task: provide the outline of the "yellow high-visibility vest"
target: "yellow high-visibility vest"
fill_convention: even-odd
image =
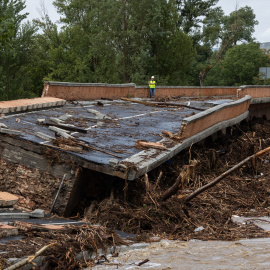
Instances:
[[[156,82],[152,80],[149,82],[149,87],[151,88],[155,88],[155,86]]]

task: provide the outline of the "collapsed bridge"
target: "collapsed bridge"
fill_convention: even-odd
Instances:
[[[139,88],[137,93],[134,85],[115,85],[79,84],[46,82],[44,86],[43,97],[32,100],[20,100],[0,103],[0,110],[2,114],[0,132],[0,149],[1,167],[3,178],[0,183],[0,189],[21,196],[21,204],[31,208],[42,207],[49,212],[60,186],[61,188],[54,210],[58,214],[68,216],[76,213],[84,200],[88,201],[101,199],[108,195],[112,181],[134,180],[168,160],[191,145],[201,141],[210,136],[222,136],[228,128],[252,117],[261,117],[269,119],[270,86],[246,86],[239,89],[225,87],[223,96],[220,88],[157,88],[156,97],[164,100],[163,104],[156,105],[150,100],[144,103],[140,102],[147,94],[147,88]],[[169,89],[178,99],[172,100],[168,99]],[[201,99],[201,94],[211,93],[211,98]],[[121,100],[120,97],[134,97],[131,101]]]

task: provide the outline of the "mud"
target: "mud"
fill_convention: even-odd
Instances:
[[[185,269],[194,270],[209,269],[213,270],[230,269],[269,269],[270,267],[269,255],[270,249],[270,241],[269,237],[264,239],[259,239],[232,241],[209,241],[205,242],[199,241],[191,241],[187,242],[179,241],[172,241],[164,240],[159,243],[154,243],[145,249],[126,252],[127,253],[120,254],[118,258],[109,258],[109,262],[101,264],[90,269],[94,270],[115,269],[124,269],[128,270],[143,269],[168,270],[178,270]],[[139,267],[138,265],[145,260],[150,260]]]

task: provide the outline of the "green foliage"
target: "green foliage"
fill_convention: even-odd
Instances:
[[[1,73],[0,96],[0,100],[13,99],[23,97],[34,96],[29,90],[30,79],[27,77],[28,73],[28,68],[30,65],[31,53],[30,46],[36,29],[29,23],[22,24],[22,22],[27,16],[27,14],[22,12],[25,7],[25,1],[19,0],[5,0],[0,2],[0,22],[2,31],[0,51],[1,49],[0,66]]]
[[[217,4],[218,0],[206,0],[208,1],[200,0],[176,0],[176,7],[179,13],[178,24],[183,31],[188,34],[193,32],[194,33],[199,29],[201,28],[201,23],[203,22],[203,18],[208,15],[214,5]]]
[[[159,63],[158,67],[159,67],[157,74],[162,74],[161,79],[162,81],[164,76],[166,79],[166,83],[170,85],[186,85],[189,83],[188,76],[189,71],[191,68],[192,61],[195,56],[195,50],[192,46],[192,39],[182,32],[178,31],[173,35],[162,41],[164,41],[160,46]]]
[[[223,32],[222,36],[223,44],[227,41],[226,40],[231,38],[232,36],[232,42],[235,46],[238,42],[251,42],[255,40],[251,37],[255,30],[254,28],[258,23],[259,22],[255,19],[256,17],[251,8],[247,6],[244,7],[239,9],[233,12],[228,16],[224,16],[223,19]]]
[[[227,51],[224,61],[224,70],[223,74],[226,85],[252,85],[254,77],[258,75],[259,67],[267,65],[268,57],[259,49],[259,44],[254,43],[245,44],[237,45]]]

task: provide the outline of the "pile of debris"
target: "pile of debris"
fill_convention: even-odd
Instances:
[[[259,216],[270,215],[269,187],[270,181],[269,172],[270,152],[260,151],[270,146],[270,122],[259,123],[254,121],[251,123],[244,123],[231,129],[229,133],[216,141],[206,140],[204,145],[193,145],[187,150],[181,153],[148,174],[133,182],[117,182],[112,188],[111,196],[100,202],[94,201],[85,211],[85,218],[92,223],[104,224],[108,227],[139,235],[157,235],[169,238],[186,240],[194,238],[205,240],[216,239],[230,240],[249,237],[268,237],[269,233],[252,224],[244,225],[235,224],[232,220],[232,215]],[[206,186],[212,186],[190,199],[190,195]],[[219,183],[212,184],[217,178]],[[256,152],[263,153],[260,157]]]
[[[5,225],[2,226],[1,231],[10,234],[17,234],[17,238],[3,238],[6,242],[0,241],[0,269],[18,269],[24,266],[28,269],[39,267],[38,269],[82,269],[93,266],[101,262],[105,263],[109,261],[104,254],[111,254],[116,256],[121,247],[130,245],[135,242],[122,239],[115,231],[99,226],[95,226],[87,224],[80,225],[43,225],[27,222],[15,221],[9,223],[13,226]]]

